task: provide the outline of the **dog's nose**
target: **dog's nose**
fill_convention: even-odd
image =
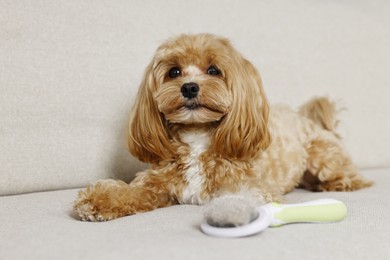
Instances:
[[[198,95],[199,91],[199,85],[193,82],[189,82],[191,83],[186,83],[182,85],[181,90],[182,95],[187,98],[194,98]]]

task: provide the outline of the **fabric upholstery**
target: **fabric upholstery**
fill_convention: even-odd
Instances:
[[[347,205],[348,211],[346,219],[338,223],[326,224],[293,224],[275,228],[270,228],[255,236],[236,239],[219,239],[206,236],[200,231],[199,226],[202,216],[202,208],[198,206],[180,205],[102,223],[82,222],[74,219],[70,210],[78,190],[66,190],[0,197],[0,259],[97,259],[157,259],[161,260],[204,259],[287,259],[291,260],[300,259],[344,259],[390,259],[390,251],[388,241],[390,230],[387,219],[390,214],[390,202],[388,194],[390,183],[390,168],[378,170],[362,171],[365,176],[375,181],[374,187],[350,193],[313,193],[302,190],[297,190],[287,195],[286,202],[291,203],[301,202],[321,198],[332,198],[342,200]]]
[[[385,1],[312,1],[308,0],[288,1],[208,1],[204,0],[184,1],[108,1],[74,0],[60,1],[36,0],[0,1],[0,195],[64,188],[80,187],[101,178],[119,178],[128,181],[144,166],[129,156],[126,146],[126,131],[129,112],[144,70],[158,45],[166,38],[181,33],[209,32],[226,36],[261,72],[270,103],[283,102],[295,107],[315,95],[327,95],[337,100],[348,109],[342,112],[340,130],[348,149],[360,167],[390,166],[390,141],[389,98],[390,38],[390,3]]]

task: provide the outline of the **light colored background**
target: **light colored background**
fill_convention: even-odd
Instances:
[[[295,107],[314,95],[327,95],[349,109],[341,114],[341,131],[348,149],[360,167],[390,167],[390,50],[390,5],[388,1],[316,1],[310,0],[284,1],[208,1],[204,0],[178,1],[73,0],[63,1],[36,0],[0,1],[0,195],[50,189],[80,187],[100,178],[120,178],[128,180],[143,166],[130,157],[126,149],[124,133],[130,108],[135,96],[143,71],[158,45],[166,38],[181,33],[211,32],[230,38],[234,44],[261,72],[265,88],[271,103],[283,102]]]

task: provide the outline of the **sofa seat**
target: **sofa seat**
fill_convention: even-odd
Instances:
[[[257,235],[236,239],[225,239],[208,237],[200,231],[199,224],[202,219],[202,207],[191,205],[180,205],[122,218],[112,221],[100,223],[78,221],[72,213],[72,204],[79,189],[61,190],[0,197],[0,259],[125,259],[194,259],[319,259],[390,259],[390,249],[387,242],[390,237],[390,226],[388,222],[390,211],[390,199],[388,195],[390,184],[390,169],[371,169],[361,171],[368,178],[375,181],[375,185],[369,188],[350,193],[344,192],[314,193],[303,190],[296,190],[286,196],[286,202],[291,203],[301,202],[321,198],[334,198],[346,202],[348,213],[345,221],[329,224],[292,224],[277,228],[270,228]]]

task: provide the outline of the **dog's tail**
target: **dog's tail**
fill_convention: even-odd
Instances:
[[[326,97],[317,97],[310,100],[304,104],[300,107],[299,112],[301,115],[306,117],[310,119],[318,125],[324,129],[334,133],[338,136],[336,132],[336,128],[339,122],[337,116],[338,110],[335,103],[331,101]]]

